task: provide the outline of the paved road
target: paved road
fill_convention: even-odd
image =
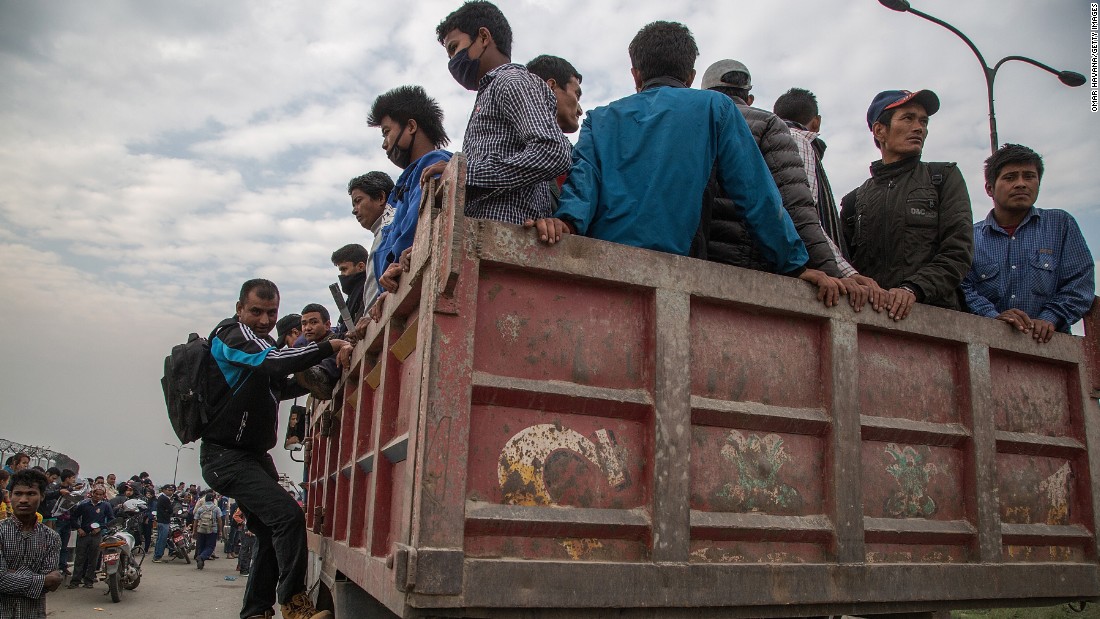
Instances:
[[[246,578],[235,571],[236,561],[223,558],[207,562],[203,571],[196,570],[194,563],[187,565],[180,560],[157,564],[152,563],[151,555],[143,565],[143,575],[139,587],[132,591],[123,590],[121,603],[112,603],[104,583],[96,583],[94,589],[79,588],[70,590],[64,586],[47,596],[47,614],[50,619],[170,619],[221,618],[234,619],[238,617]],[[225,576],[238,576],[235,581],[226,581]]]

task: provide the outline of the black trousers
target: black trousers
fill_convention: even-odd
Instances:
[[[245,591],[241,619],[269,612],[275,602],[285,605],[294,595],[305,590],[307,554],[305,519],[303,510],[277,482],[278,474],[270,455],[226,448],[204,442],[200,449],[200,463],[204,479],[211,488],[226,496],[233,497],[248,519],[248,527],[256,535],[252,565]]]
[[[96,571],[100,550],[99,546],[102,538],[101,534],[97,534],[78,537],[75,550],[75,562],[70,582],[94,583],[96,578]]]
[[[253,550],[255,545],[255,536],[241,533],[240,553],[238,559],[237,567],[238,571],[250,571],[252,563]]]

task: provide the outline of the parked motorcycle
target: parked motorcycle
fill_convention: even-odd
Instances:
[[[170,524],[169,538],[167,543],[167,547],[172,558],[180,558],[190,565],[190,557],[195,548],[195,543],[191,534],[190,529],[184,522],[178,521],[174,516]]]
[[[169,537],[167,541],[167,549],[170,557],[183,559],[188,565],[191,561],[190,557],[194,552],[196,544],[191,533],[191,529],[187,524],[188,509],[187,505],[181,502],[176,502],[173,506],[172,516],[169,525]]]
[[[135,520],[139,518],[146,505],[142,499],[130,499],[120,506],[119,515],[104,527],[103,536],[100,546],[101,554],[100,570],[96,573],[100,581],[106,581],[112,601],[116,603],[121,602],[121,592],[123,588],[130,590],[136,589],[141,579],[141,566],[145,555],[143,549],[136,544],[135,536],[128,529],[134,526]]]

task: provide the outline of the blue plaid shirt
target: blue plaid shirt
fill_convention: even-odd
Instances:
[[[995,317],[1010,308],[1021,309],[1031,318],[1049,321],[1060,331],[1064,333],[1089,310],[1095,294],[1094,261],[1076,221],[1065,210],[1032,208],[1011,236],[995,222],[992,210],[985,220],[974,224],[974,263],[962,285],[970,311],[980,316]]]

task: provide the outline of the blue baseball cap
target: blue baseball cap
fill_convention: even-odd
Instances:
[[[932,90],[921,90],[914,92],[903,90],[889,90],[881,92],[875,97],[867,111],[867,122],[869,130],[873,128],[873,125],[885,111],[913,101],[923,106],[926,112],[930,116],[936,113],[941,106],[938,97]]]

